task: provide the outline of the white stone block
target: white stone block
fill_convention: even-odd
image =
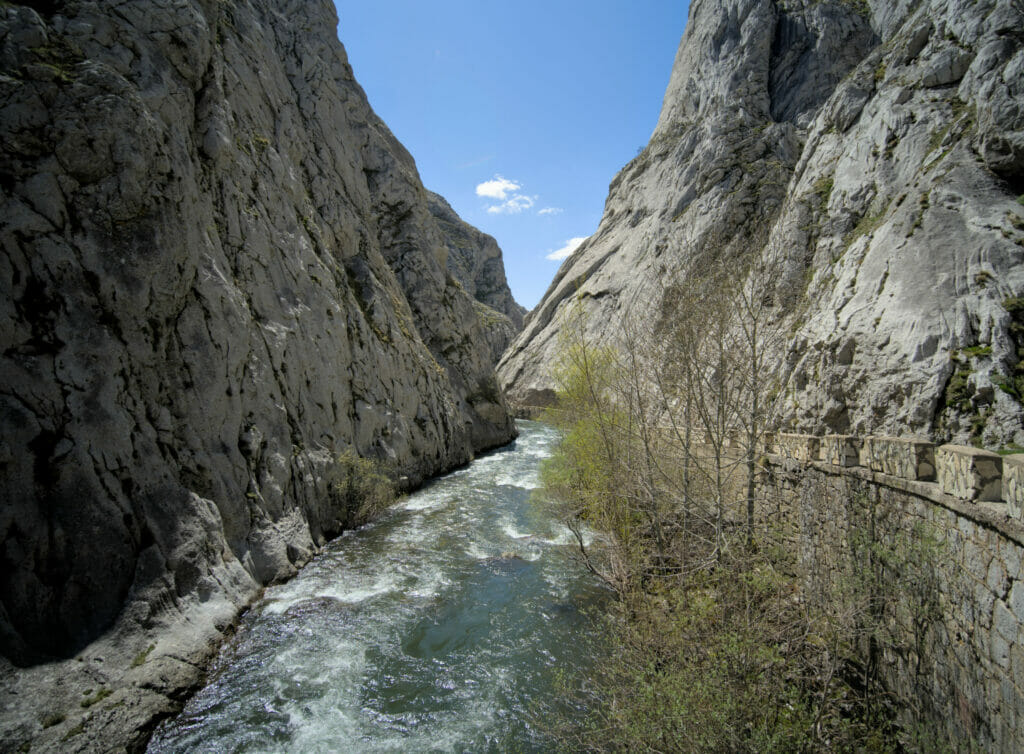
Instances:
[[[1003,457],[1003,474],[1002,495],[1008,506],[1008,510],[1011,517],[1020,520],[1024,519],[1024,454],[1015,454]]]
[[[859,437],[851,435],[827,435],[822,439],[821,452],[822,460],[828,463],[844,467],[851,467],[860,465],[860,451],[862,443]]]
[[[954,445],[943,445],[936,450],[936,458],[939,483],[942,491],[955,497],[967,500],[988,501],[1001,501],[1002,457],[995,453],[971,447]]]
[[[872,470],[910,480],[931,481],[935,479],[935,445],[923,438],[913,437],[869,437],[864,440],[867,460]]]
[[[819,460],[820,454],[820,441],[818,437],[812,435],[785,433],[779,433],[776,438],[776,442],[779,454],[792,459],[805,462]]]

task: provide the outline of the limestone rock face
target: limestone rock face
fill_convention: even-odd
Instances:
[[[469,460],[475,451],[509,441],[516,430],[496,383],[489,331],[474,299],[446,268],[447,241],[409,155],[371,110],[337,39],[335,9],[328,0],[164,0],[116,4],[86,1],[0,6],[0,142],[3,146],[0,228],[0,650],[18,666],[79,653],[79,659],[16,672],[3,660],[1,733],[5,751],[39,735],[42,748],[89,750],[101,730],[105,749],[131,744],[197,675],[216,638],[263,584],[287,577],[344,524],[328,492],[333,458],[348,448],[386,463],[406,486]],[[32,696],[73,711],[62,725],[42,727]],[[93,689],[138,687],[89,708],[78,704],[82,683]],[[61,740],[85,715],[87,733]]]
[[[907,2],[704,0],[692,4],[659,121],[649,144],[612,182],[602,222],[596,233],[565,262],[549,290],[498,368],[514,402],[532,404],[550,400],[560,324],[574,296],[579,299],[594,341],[613,343],[626,315],[642,321],[661,314],[664,280],[684,280],[711,253],[763,227],[761,255],[782,255],[778,279],[759,283],[779,302],[774,317],[787,338],[774,355],[782,400],[777,419],[781,427],[812,433],[892,434],[914,432],[960,442],[979,436],[986,444],[1024,443],[1024,300],[1024,66],[1024,18],[1020,4],[1007,0]]]
[[[442,231],[447,252],[447,269],[474,299],[479,317],[484,324],[496,364],[512,339],[521,330],[526,310],[515,301],[508,286],[501,250],[495,239],[463,221],[442,196],[429,191],[429,208]]]

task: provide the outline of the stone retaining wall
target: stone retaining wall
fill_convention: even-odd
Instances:
[[[813,435],[781,433],[767,436],[766,449],[768,453],[799,461],[821,461],[841,467],[862,467],[902,479],[937,483],[938,490],[960,499],[1006,503],[1005,513],[1019,521],[1024,507],[1024,453],[1004,457],[992,452],[971,447],[946,444],[938,446],[920,437],[867,437],[862,439],[851,435],[827,435],[820,438]],[[1003,482],[1004,466],[1008,479]]]
[[[879,665],[888,687],[899,695],[906,710],[901,721],[905,730],[916,731],[925,721],[957,750],[1024,751],[1024,540],[1021,512],[1024,487],[1024,454],[1003,457],[973,448],[948,445],[937,447],[920,438],[867,438],[779,434],[769,445],[761,487],[764,513],[790,520],[810,597],[843,601],[844,585],[868,577],[883,612],[881,623],[887,635]],[[863,537],[871,537],[871,547],[863,547]],[[926,740],[919,748],[933,748]]]

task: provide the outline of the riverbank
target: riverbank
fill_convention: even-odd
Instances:
[[[570,532],[530,494],[539,484],[539,467],[559,437],[553,428],[525,421],[519,440],[423,487],[370,525],[335,540],[291,582],[268,588],[216,660],[208,684],[189,701],[181,716],[158,729],[149,751],[239,750],[258,741],[261,751],[517,750],[547,751],[551,743],[537,718],[550,719],[563,702],[559,682],[566,674],[583,676],[600,654],[600,636],[590,611],[601,614],[608,592],[570,556],[576,545]]]
[[[143,752],[155,727],[162,721],[178,713],[184,704],[202,685],[212,663],[248,609],[259,600],[265,589],[244,575],[240,568],[227,570],[213,580],[224,589],[199,589],[149,607],[143,616],[128,608],[108,631],[72,658],[19,669],[0,656],[0,750],[16,752]],[[330,542],[315,552],[296,553],[295,566],[299,570],[330,546]],[[506,443],[479,452],[481,458]],[[217,579],[234,579],[225,585]],[[419,489],[432,483],[429,479]]]

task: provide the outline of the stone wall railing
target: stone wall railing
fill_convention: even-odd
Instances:
[[[829,586],[853,583],[880,563],[858,555],[857,545],[865,536],[890,547],[894,562],[873,587],[878,603],[888,605],[883,623],[890,639],[877,664],[888,688],[905,704],[901,719],[908,731],[925,721],[947,739],[942,748],[955,752],[1024,751],[1024,477],[1024,454],[1004,456],[970,447],[933,444],[920,437],[814,436],[782,433],[766,439],[764,471],[759,482],[765,514],[794,524],[793,546],[803,567],[805,596],[809,599],[837,600],[845,593]]]
[[[948,444],[938,446],[921,437],[859,437],[851,435],[827,435],[823,437],[801,434],[779,433],[766,438],[766,450],[786,458],[803,462],[817,461],[845,468],[858,466],[905,480],[934,483],[941,492],[966,501],[1004,504],[1006,515],[1021,521],[1024,506],[1024,453],[1006,456],[971,447]]]

